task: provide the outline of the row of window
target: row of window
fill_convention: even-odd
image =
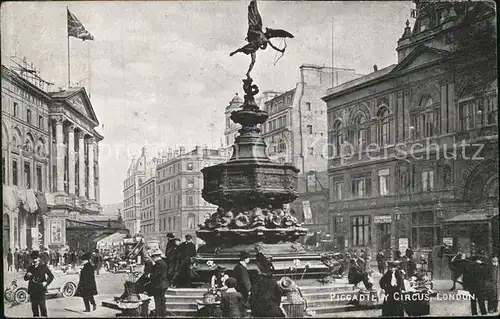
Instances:
[[[168,200],[167,202],[167,197],[161,198],[158,201],[158,206],[159,210],[171,209],[179,207],[181,205],[180,200],[181,202],[181,195],[175,195],[175,194],[171,196],[168,196]],[[188,195],[187,198],[185,205],[190,206],[194,206],[194,196],[192,195]]]
[[[35,179],[35,185],[32,185],[32,168],[31,164],[26,162],[24,164],[23,171],[23,183],[24,184],[20,185],[19,173],[20,175],[20,168],[17,160],[13,158],[12,163],[12,184],[15,186],[23,186],[29,189],[36,187],[35,189],[39,191],[43,191],[43,186],[44,182],[43,177],[43,170],[42,166],[38,165],[36,166]],[[6,162],[5,157],[2,156],[2,182],[5,186],[8,182],[6,178]]]
[[[155,227],[154,227],[155,225],[153,224],[151,225],[141,225],[141,233],[145,234],[154,233],[155,231]]]
[[[141,203],[142,207],[146,207],[150,206],[154,204],[154,197],[150,196],[149,197],[143,198],[141,198]]]
[[[289,125],[288,120],[288,116],[289,115],[285,114],[275,119],[269,120],[261,125],[262,133],[264,134]]]
[[[168,166],[161,169],[157,170],[157,176],[163,178],[167,177],[182,171],[182,161],[180,161],[176,163]],[[194,167],[193,163],[192,162],[188,162],[187,164],[186,162],[186,170],[191,171],[193,171]]]
[[[150,219],[154,217],[154,210],[151,209],[146,212],[141,212],[141,220],[143,220]]]
[[[166,217],[164,218],[160,218],[159,223],[159,231],[171,231],[176,229],[176,218],[175,215],[172,219],[172,217],[168,217],[168,219]],[[168,220],[168,224],[167,225],[167,220]]]
[[[459,109],[460,127],[462,131],[472,130],[483,125],[489,125],[496,124],[497,120],[497,97],[494,95],[489,95],[484,97],[473,98],[460,102]]]
[[[154,185],[155,184],[151,183],[146,186],[143,186],[140,191],[141,198],[146,195],[154,192]]]
[[[351,198],[364,198],[372,196],[372,178],[368,176],[363,177],[351,178],[350,193]],[[377,182],[377,192],[376,196],[385,196],[390,195],[390,176],[389,169],[383,169],[378,171]],[[420,180],[421,184],[419,190],[425,192],[434,191],[434,170],[422,170]],[[331,189],[330,190],[330,196],[332,200],[337,201],[348,198],[348,195],[344,193],[346,189],[343,181],[334,181]]]
[[[26,115],[25,119],[28,124],[33,125],[37,125],[38,128],[43,130],[44,128],[44,117],[41,115],[38,116],[38,122],[35,122],[35,119],[33,118],[32,111],[28,108],[26,111]],[[13,102],[13,116],[19,118],[23,118],[21,114],[20,113],[19,106],[17,102]]]
[[[419,211],[417,212],[412,212],[411,223],[411,237],[409,245],[414,249],[427,248],[432,248],[441,242],[441,228],[438,224],[434,211]],[[350,218],[351,238],[351,242],[353,246],[371,246],[372,242],[371,233],[371,216],[365,215],[360,216],[354,216]]]
[[[277,99],[271,102],[266,102],[266,104],[265,109],[268,114],[272,114],[279,111],[283,109],[284,107],[289,106],[292,104],[293,94],[290,94],[280,99]]]

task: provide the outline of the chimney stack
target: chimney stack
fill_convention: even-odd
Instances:
[[[201,153],[201,146],[197,145],[196,147],[195,145],[196,154],[200,155]]]
[[[175,149],[177,150],[174,150],[173,158],[174,157],[178,157],[179,155],[179,150]]]
[[[377,72],[378,70],[378,66],[376,65],[373,66],[374,72]]]
[[[182,155],[186,154],[185,153],[185,147],[181,146],[180,146],[179,150],[179,154]]]

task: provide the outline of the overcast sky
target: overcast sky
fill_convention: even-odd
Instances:
[[[84,41],[70,37],[71,71],[71,82],[86,87],[100,123],[104,125],[100,162],[101,204],[107,204],[123,201],[123,181],[132,156],[138,156],[145,142],[153,150],[184,145],[188,151],[196,145],[220,146],[224,127],[224,109],[237,91],[242,96],[241,81],[248,67],[250,57],[240,53],[230,58],[229,53],[245,44],[247,28],[247,1],[97,2],[19,2],[1,3],[1,29],[2,63],[9,66],[9,55],[24,56],[40,70],[43,78],[63,87],[67,85],[67,50],[66,5],[95,37],[95,41]],[[274,67],[276,53],[270,49],[259,52],[252,76],[262,90],[289,90],[295,87],[299,75],[298,68],[304,63],[332,66],[332,17],[334,26],[335,67],[354,68],[357,73],[371,73],[375,63],[381,68],[397,62],[396,45],[404,30],[406,20],[410,18],[411,1],[335,2],[290,2],[258,1],[258,7],[265,27],[285,29],[295,35],[294,39],[288,39],[286,53]]]

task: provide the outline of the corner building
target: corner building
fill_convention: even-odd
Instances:
[[[416,1],[416,20],[412,31],[408,23],[397,45],[398,63],[329,90],[324,98],[328,111],[328,132],[330,147],[329,172],[329,229],[339,246],[357,249],[370,249],[373,257],[378,249],[393,252],[411,247],[418,253],[425,253],[445,242],[469,254],[483,250],[488,254],[498,251],[498,154],[496,46],[489,47],[491,52],[484,52],[485,44],[475,45],[474,40],[492,39],[495,44],[495,10],[491,3],[479,2],[430,2]]]

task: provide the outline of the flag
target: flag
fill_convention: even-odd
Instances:
[[[93,36],[90,32],[86,30],[82,23],[78,20],[76,16],[67,9],[67,19],[68,33],[68,37],[72,36],[73,37],[80,39],[84,40],[82,41],[89,40],[94,40]]]

